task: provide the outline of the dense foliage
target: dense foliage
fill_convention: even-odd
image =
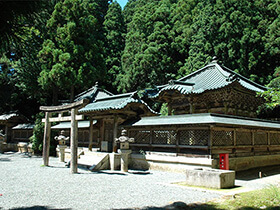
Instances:
[[[129,0],[123,11],[117,2],[100,0],[53,0],[51,1],[25,1],[24,5],[16,1],[7,1],[1,2],[1,8],[5,8],[0,16],[2,37],[0,48],[2,53],[0,75],[0,95],[2,99],[0,105],[1,112],[6,112],[17,109],[28,117],[34,116],[38,111],[39,104],[44,105],[58,104],[60,100],[73,100],[74,95],[94,85],[96,81],[114,93],[143,89],[166,83],[169,79],[174,79],[193,72],[209,62],[213,56],[217,56],[224,65],[259,83],[273,87],[273,91],[267,92],[267,99],[273,99],[274,105],[279,103],[278,97],[272,97],[279,89],[280,55],[280,0],[225,0]]]
[[[57,99],[57,89],[67,92],[70,92],[70,100],[73,101],[74,97],[74,88],[88,87],[104,77],[105,73],[103,46],[104,41],[102,23],[104,14],[100,7],[104,8],[107,5],[102,1],[65,0],[57,3],[51,17],[47,23],[49,38],[44,41],[42,49],[38,55],[42,68],[38,81],[44,90],[53,90],[53,98]],[[54,100],[54,103],[57,104],[58,100]]]

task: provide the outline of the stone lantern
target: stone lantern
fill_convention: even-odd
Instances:
[[[126,130],[122,130],[121,135],[120,137],[115,139],[115,140],[116,143],[120,143],[120,148],[121,162],[121,171],[126,172],[128,171],[129,155],[130,155],[132,151],[129,148],[129,143],[135,143],[134,138],[130,138],[127,136],[127,132]]]
[[[64,136],[65,132],[63,129],[62,131],[61,131],[59,136],[55,136],[54,139],[58,141],[59,143],[57,146],[57,147],[59,150],[60,162],[65,162],[65,149],[67,148],[66,141],[70,140],[69,139],[69,137]]]

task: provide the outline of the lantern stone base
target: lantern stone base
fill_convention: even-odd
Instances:
[[[67,145],[57,145],[57,148],[59,151],[60,162],[65,162],[65,150],[67,147]]]
[[[211,188],[221,189],[233,187],[235,186],[235,173],[236,172],[227,170],[211,169],[207,169],[197,168],[195,169],[187,169],[186,172],[186,184],[191,185],[206,187]]]
[[[124,172],[128,172],[129,160],[130,155],[132,152],[131,150],[125,149],[120,149],[121,163],[121,171]]]

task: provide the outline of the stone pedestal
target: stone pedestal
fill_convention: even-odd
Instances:
[[[65,145],[59,145],[56,147],[60,150],[59,151],[60,162],[65,162],[65,149],[68,147]]]
[[[121,161],[121,171],[124,172],[128,172],[129,158],[130,155],[132,151],[128,149],[120,149]]]
[[[120,145],[120,149],[123,150],[129,150],[129,142],[121,142]]]
[[[112,171],[117,170],[120,165],[120,154],[118,153],[112,152],[114,153],[110,153],[109,155],[110,159],[110,168]]]
[[[134,143],[134,138],[130,138],[127,136],[127,132],[126,130],[122,130],[121,135],[120,137],[115,139],[116,144],[117,143],[120,143],[120,148],[119,153],[121,157],[121,171],[124,172],[128,172],[129,159],[130,155],[132,152],[133,151],[129,149],[129,145],[130,143]]]
[[[58,144],[57,147],[59,151],[60,162],[65,162],[65,149],[67,148],[66,143],[67,140],[68,142],[69,138],[69,137],[64,136],[65,131],[63,130],[62,130],[59,136],[54,137],[54,139],[58,141],[59,142],[59,146]]]
[[[235,171],[224,170],[214,169],[209,169],[198,168],[194,169],[187,169],[186,172],[186,184],[191,185],[206,187],[211,188],[221,189],[233,187],[235,186]]]

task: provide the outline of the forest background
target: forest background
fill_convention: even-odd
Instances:
[[[224,65],[258,83],[272,87],[267,95],[272,101],[272,107],[279,103],[278,90],[280,83],[280,0],[129,0],[123,10],[117,2],[100,0],[51,0],[49,1],[1,1],[0,28],[0,113],[5,113],[16,110],[33,121],[40,105],[56,105],[66,100],[73,101],[75,95],[91,87],[97,82],[101,86],[114,93],[119,93],[150,88],[167,83],[171,79],[175,79],[197,70],[210,62],[213,56],[217,56]]]

